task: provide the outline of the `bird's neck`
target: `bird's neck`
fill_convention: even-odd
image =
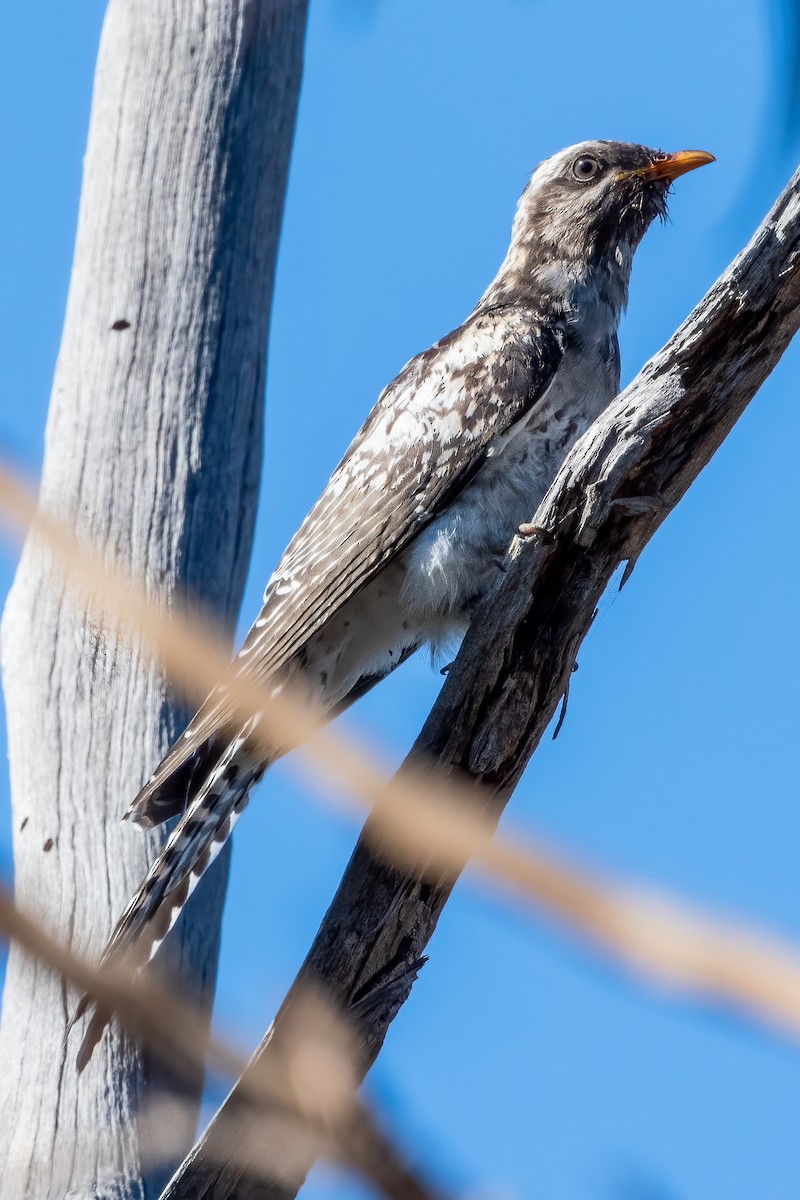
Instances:
[[[550,243],[529,225],[515,222],[511,244],[499,271],[479,302],[479,309],[519,305],[529,308],[541,316],[563,316],[568,322],[593,311],[602,324],[606,321],[615,329],[626,306],[633,253],[633,248],[622,241],[611,252],[600,255],[581,255],[565,253],[560,246]]]

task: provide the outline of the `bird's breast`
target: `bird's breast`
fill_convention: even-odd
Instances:
[[[418,536],[405,553],[405,580],[402,593],[403,605],[417,619],[451,617],[454,634],[463,630],[471,609],[496,579],[505,553],[520,524],[532,519],[568,450],[613,397],[616,390],[615,368],[609,369],[607,347],[599,346],[589,349],[578,348],[568,351],[549,389],[529,413],[489,445],[483,465],[462,492]]]

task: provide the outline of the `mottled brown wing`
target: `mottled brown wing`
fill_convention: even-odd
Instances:
[[[382,394],[321,495],[288,546],[266,588],[263,606],[237,657],[242,670],[263,681],[271,677],[321,628],[325,621],[361,588],[449,502],[484,456],[489,443],[534,406],[548,388],[562,355],[560,330],[536,322],[530,312],[506,309],[475,314],[459,329],[410,362]],[[232,722],[236,708],[222,690],[212,693],[133,804],[145,803],[214,733]]]

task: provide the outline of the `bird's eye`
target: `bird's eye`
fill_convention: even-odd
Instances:
[[[582,182],[587,182],[597,177],[601,170],[601,166],[598,160],[592,157],[586,156],[581,156],[573,162],[572,171],[575,178]]]

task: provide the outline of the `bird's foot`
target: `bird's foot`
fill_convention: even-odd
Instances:
[[[553,531],[548,529],[533,522],[525,522],[519,525],[518,530],[519,536],[528,538],[537,537],[542,541],[546,543],[552,543],[555,539],[555,535]]]

